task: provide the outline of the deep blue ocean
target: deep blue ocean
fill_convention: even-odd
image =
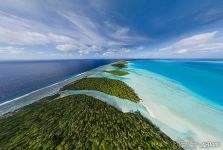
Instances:
[[[72,76],[92,69],[102,65],[108,64],[118,60],[57,60],[53,61],[0,61],[0,103],[13,99],[31,92],[58,82],[66,79]],[[223,106],[223,61],[202,61],[164,60],[135,60],[134,63],[135,67],[148,70],[159,74],[178,82],[193,92],[213,102]]]
[[[58,60],[54,61],[0,61],[0,104],[7,101],[18,97],[47,86],[58,82],[66,79],[72,76],[103,65],[108,64],[116,60]]]
[[[154,72],[178,82],[179,83],[191,91],[198,95],[203,97],[211,102],[213,102],[218,105],[223,106],[223,61],[201,61],[175,60],[177,61],[171,60],[139,60],[135,62],[134,63],[135,67],[147,70]]]

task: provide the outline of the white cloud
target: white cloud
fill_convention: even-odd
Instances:
[[[61,44],[56,46],[56,49],[60,51],[61,52],[66,52],[70,53],[72,52],[76,52],[82,55],[88,54],[90,53],[102,51],[103,48],[99,46],[95,45],[88,45],[90,46],[78,44],[69,43],[67,44]]]
[[[105,52],[101,55],[108,57],[110,57],[115,56],[115,52],[111,51],[107,51]]]
[[[5,7],[10,8],[7,12],[0,11],[0,45],[24,47],[24,52],[32,51],[26,47],[34,48],[37,51],[48,51],[42,48],[56,49],[58,53],[63,52],[68,54],[73,53],[82,54],[80,55],[102,54],[111,50],[117,55],[124,53],[122,50],[123,47],[131,46],[140,41],[144,41],[148,39],[133,34],[129,27],[124,27],[112,22],[104,23],[107,18],[101,18],[89,10],[95,10],[101,8],[103,6],[95,5],[91,2],[90,3],[89,8],[85,8],[84,3],[80,5],[78,2],[76,6],[68,7],[69,2],[62,2],[65,4],[61,6],[59,1],[54,4],[48,0],[46,3],[52,6],[56,5],[52,10],[49,6],[49,10],[42,7],[45,1],[39,1],[35,0],[33,1],[23,0],[20,2],[10,0],[6,2],[3,0],[0,9]],[[97,11],[97,13],[102,13],[101,11]],[[128,49],[125,53],[129,53]]]
[[[74,45],[70,44],[60,44],[62,45],[57,45],[56,48],[60,51],[64,52],[68,51],[75,50],[75,49]]]
[[[188,49],[181,49],[175,52],[179,54],[187,53],[188,51]]]
[[[223,39],[219,36],[218,35],[218,31],[213,31],[215,32],[211,32],[199,34],[193,35],[193,36],[182,39],[174,43],[169,46],[165,47],[159,49],[160,54],[165,53],[170,53],[181,54],[199,52],[204,52],[219,51],[223,50]]]
[[[5,54],[3,53],[12,54],[18,54],[23,53],[23,50],[25,49],[11,46],[7,46],[5,47],[0,47],[0,54]]]
[[[44,44],[49,42],[49,38],[45,35],[37,32],[23,31],[14,31],[4,28],[0,27],[0,43],[8,44],[23,45],[31,45]]]
[[[73,39],[67,36],[62,35],[53,33],[46,26],[42,25],[37,22],[29,20],[24,19],[16,16],[5,13],[0,11],[0,43],[12,45],[42,45],[50,43],[62,43],[71,42]]]
[[[124,47],[127,45],[132,44],[132,42],[137,42],[140,40],[146,40],[145,38],[134,36],[129,35],[130,28],[126,27],[122,27],[118,25],[115,25],[110,22],[107,21],[103,24],[99,24],[94,20],[93,20],[86,15],[87,14],[82,14],[73,12],[69,12],[65,11],[67,12],[57,12],[66,19],[73,24],[73,28],[74,28],[73,32],[76,37],[74,41],[71,43],[65,45],[69,45],[69,48],[66,49],[66,51],[77,51],[82,54],[87,54],[101,51],[105,51],[109,49]],[[60,46],[58,50],[61,50]]]
[[[66,36],[53,34],[51,33],[44,33],[33,31],[26,30],[22,31],[11,30],[9,29],[0,27],[0,43],[6,44],[23,45],[43,45],[49,43],[59,43],[70,42],[74,39],[72,39]]]
[[[123,58],[132,57],[132,53],[134,55],[135,52],[141,49],[141,47],[127,48],[119,47],[114,48],[106,49],[102,54],[102,56],[109,57],[107,58],[112,57],[110,58],[114,57],[119,58]]]
[[[72,33],[74,34],[73,41],[64,44],[58,45],[57,44],[57,49],[64,52],[64,51],[69,52],[75,51],[81,54],[88,54],[92,52],[100,51],[104,49],[104,47],[108,47],[111,42],[112,44],[111,40],[110,40],[105,37],[100,33],[98,25],[87,17],[82,15],[69,12],[58,12],[58,13],[70,22],[72,23],[73,27]]]
[[[105,21],[104,23],[109,30],[108,36],[115,40],[122,42],[124,44],[128,43],[129,42],[137,42],[142,41],[146,42],[147,41],[148,43],[149,39],[147,38],[135,35],[132,35],[130,34],[131,32],[129,27],[123,27],[119,25],[111,23],[110,21]]]
[[[90,42],[104,42],[104,37],[101,35],[100,34],[98,30],[97,25],[86,16],[81,15],[73,13],[67,12],[65,13],[59,12],[59,14],[66,18],[68,20],[72,23],[73,23],[75,30],[76,33],[79,33],[79,35],[83,35],[81,37]]]

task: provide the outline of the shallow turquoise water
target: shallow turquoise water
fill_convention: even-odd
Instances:
[[[176,141],[180,138],[191,138],[200,143],[210,141],[220,143],[221,147],[215,148],[218,150],[222,150],[223,132],[223,94],[222,90],[223,84],[223,63],[220,61],[203,62],[187,61],[143,61],[130,61],[128,69],[130,73],[124,81],[135,89],[136,93],[142,98],[145,105],[153,114],[154,120],[151,121],[155,124],[169,136]],[[197,149],[203,149],[198,146]]]
[[[104,66],[91,71],[88,75],[90,77],[107,77],[121,80],[131,86],[143,101],[143,105],[137,105],[132,102],[123,100],[113,96],[109,96],[100,92],[92,91],[68,91],[62,94],[85,94],[99,99],[115,107],[124,112],[128,112],[131,110],[140,110],[143,116],[147,118],[151,121],[170,137],[176,141],[180,138],[185,137],[193,138],[197,142],[213,141],[214,142],[221,142],[222,147],[216,148],[219,150],[223,150],[223,105],[222,101],[223,95],[222,89],[223,83],[223,62],[221,61],[202,62],[186,61],[164,61],[139,60],[135,61],[129,61],[129,67],[121,70],[127,71],[131,74],[122,77],[103,72],[106,69],[115,69],[111,66]]]
[[[75,94],[84,94],[90,96],[91,96],[104,102],[108,104],[113,106],[119,110],[125,113],[133,111],[132,112],[140,111],[141,115],[142,115],[147,118],[149,115],[149,113],[146,108],[142,103],[136,103],[129,100],[120,98],[115,96],[109,95],[99,91],[91,90],[68,90],[64,91],[61,91],[60,94],[62,96],[70,95]]]
[[[198,95],[203,97],[209,100],[210,103],[214,103],[222,107],[223,107],[223,61],[162,61],[154,60],[156,61],[146,60],[142,60],[138,61],[134,61],[132,64],[132,67],[139,68],[153,72],[164,76],[174,80],[178,82],[190,90]]]
[[[143,101],[143,103],[149,112],[148,118],[164,132],[170,137],[176,141],[180,138],[190,138],[199,144],[207,141],[220,142],[222,146],[223,136],[223,115],[221,90],[222,82],[221,70],[222,62],[208,62],[162,61],[139,60],[137,61],[129,61],[129,67],[121,70],[129,71],[129,75],[121,77],[102,72],[98,72],[92,75],[98,77],[102,76],[121,80],[131,86]],[[106,69],[115,69],[110,66],[106,66]],[[222,150],[223,146],[216,148],[218,150]],[[198,144],[197,148],[202,149]]]

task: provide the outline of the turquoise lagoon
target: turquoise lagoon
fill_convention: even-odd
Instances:
[[[192,139],[199,144],[203,142],[216,142],[222,145],[223,137],[223,61],[189,61],[159,60],[138,60],[134,61],[129,61],[129,67],[122,69],[129,72],[130,74],[124,77],[113,76],[113,75],[107,73],[97,72],[91,76],[103,76],[122,80],[133,88],[143,101],[144,106],[147,108],[148,112],[146,118],[150,119],[155,124],[171,138],[177,141],[180,139]],[[106,69],[115,69],[110,66],[106,66]],[[223,147],[219,147],[215,149],[220,149]]]
[[[36,101],[42,97],[58,92],[61,87],[74,81],[87,76],[90,77],[106,77],[120,80],[131,86],[143,101],[137,104],[133,102],[113,96],[97,91],[82,90],[78,91],[64,91],[60,92],[61,96],[73,94],[85,94],[99,99],[115,107],[123,112],[141,111],[140,112],[143,116],[151,121],[170,137],[179,143],[179,139],[192,139],[196,142],[200,143],[205,142],[219,142],[222,146],[213,149],[222,150],[223,140],[223,61],[196,61],[152,60],[136,60],[132,61],[129,61],[128,68],[120,69],[129,72],[130,74],[126,76],[117,76],[103,72],[104,69],[118,69],[110,65],[106,65],[72,77],[56,84],[34,92],[18,99],[0,106],[0,115],[12,111]]]

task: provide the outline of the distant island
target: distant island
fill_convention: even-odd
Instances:
[[[129,74],[128,72],[121,70],[119,69],[127,68],[128,66],[128,62],[126,61],[118,61],[120,62],[113,63],[112,66],[116,68],[113,70],[104,70],[104,72],[109,73],[115,75],[121,76],[125,76]]]
[[[112,64],[112,66],[119,68],[127,68],[128,66],[127,67],[128,63],[127,61],[119,61],[117,62]]]
[[[104,72],[109,73],[115,75],[121,76],[125,76],[129,74],[128,72],[117,70],[104,70]]]
[[[14,113],[9,116],[3,116],[0,120],[0,148],[5,150],[12,149],[103,149],[154,149],[175,150],[182,149],[179,144],[178,144],[166,135],[150,121],[141,115],[140,111],[134,112],[123,113],[113,106],[107,104],[96,98],[82,94],[62,95],[59,93],[52,96],[46,97],[39,101],[25,107]],[[133,103],[139,103],[142,101],[132,88],[122,81],[105,77],[85,77],[63,87],[60,91],[67,91],[88,90],[99,91],[112,96],[131,101]],[[120,70],[128,67],[128,61],[120,61],[110,65],[115,68],[111,71],[106,70],[101,73],[111,73],[112,75],[123,76],[130,73]]]

